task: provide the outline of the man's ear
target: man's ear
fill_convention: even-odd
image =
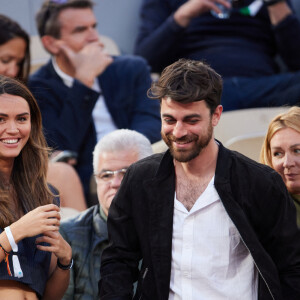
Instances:
[[[59,53],[60,49],[58,45],[59,41],[59,40],[49,35],[46,35],[41,38],[41,40],[43,45],[45,49],[53,55],[57,55]]]
[[[216,109],[215,110],[215,111],[212,116],[212,126],[216,126],[218,123],[220,119],[223,109],[222,105],[218,105]]]

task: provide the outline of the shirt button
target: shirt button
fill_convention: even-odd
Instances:
[[[87,94],[85,97],[84,95],[84,102],[89,102],[90,98]]]
[[[185,277],[189,278],[190,276],[189,272],[185,272],[183,273],[184,277]]]

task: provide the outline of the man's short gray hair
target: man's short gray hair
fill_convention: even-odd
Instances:
[[[111,152],[126,151],[130,150],[135,151],[138,155],[138,159],[142,159],[154,153],[153,152],[150,141],[143,135],[133,130],[125,129],[120,129],[112,132],[106,135],[99,141],[95,147],[93,154],[93,163],[94,173],[98,173],[99,158],[100,154],[104,152]]]

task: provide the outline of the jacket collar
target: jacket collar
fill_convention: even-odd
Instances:
[[[114,69],[112,65],[110,65],[99,77],[98,75],[97,81],[100,87],[101,87],[101,91],[105,98],[106,95],[114,95],[114,85],[111,83],[115,82],[116,78],[115,79]],[[65,86],[70,88],[70,86],[66,85],[64,81],[62,79],[57,73],[53,65],[52,59],[51,59],[47,62],[46,67],[49,72],[51,78],[54,78],[62,82]],[[111,110],[111,106],[109,101],[106,103],[109,109],[110,112]],[[113,56],[114,60],[116,60],[115,56],[114,58]]]
[[[152,179],[143,181],[145,190],[151,191],[151,201],[148,201],[149,205],[149,223],[150,230],[149,234],[152,256],[152,262],[157,290],[161,293],[159,299],[166,299],[168,298],[171,269],[172,237],[173,225],[174,196],[175,194],[175,171],[173,159],[168,149],[164,154],[161,155],[160,162],[154,177]],[[217,162],[215,182],[221,187],[221,190],[227,189],[226,195],[230,187],[228,179],[229,177],[229,169],[228,165],[230,158],[229,152],[219,141],[219,150]]]
[[[62,71],[59,67],[56,62],[56,59],[53,55],[51,59],[52,65],[52,66],[57,75],[59,76],[66,86],[70,88],[72,87],[74,82],[74,78],[67,74]]]
[[[215,174],[215,185],[220,185],[229,184],[230,172],[230,170],[232,162],[230,152],[230,150],[226,149],[218,140],[219,145],[219,149]]]
[[[144,181],[143,185],[146,191],[150,191],[148,204],[149,206],[149,240],[151,247],[151,266],[152,264],[155,279],[156,289],[159,294],[158,299],[166,299],[168,298],[171,269],[172,236],[173,222],[174,193],[175,189],[175,171],[171,154],[167,151],[161,158],[160,164],[154,177],[149,180]]]
[[[221,183],[228,182],[230,166],[231,164],[230,155],[230,151],[224,147],[220,141],[216,140],[219,144],[219,148],[217,160],[216,172],[215,172],[218,177],[218,181]],[[160,162],[159,166],[157,169],[155,176],[157,180],[164,180],[162,179],[169,177],[174,171],[175,173],[174,167],[173,158],[171,155],[169,150],[167,150],[163,155]]]
[[[100,237],[100,241],[107,240],[108,240],[107,225],[106,220],[100,215],[99,204],[97,206],[96,204],[93,210],[93,219],[92,217],[93,226],[95,233],[95,234],[99,239]]]

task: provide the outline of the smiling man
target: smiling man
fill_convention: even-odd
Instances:
[[[138,280],[137,291],[133,299],[182,299],[197,300],[201,299],[220,300],[226,299],[239,300],[300,299],[300,234],[297,228],[294,208],[281,177],[269,168],[254,162],[240,154],[227,149],[213,137],[213,128],[218,124],[222,111],[220,101],[222,90],[222,79],[214,70],[202,62],[182,59],[166,68],[158,82],[152,85],[150,96],[161,99],[162,137],[170,149],[165,153],[155,155],[138,162],[128,169],[118,193],[111,204],[108,220],[109,245],[102,254],[100,289],[100,299],[132,299],[133,293],[132,283]],[[138,266],[141,258],[143,263],[140,272]]]
[[[159,104],[147,98],[147,91],[151,84],[149,68],[145,60],[139,57],[122,55],[117,57],[110,56],[103,49],[103,45],[96,29],[97,21],[93,11],[93,2],[89,0],[45,0],[36,17],[38,30],[44,47],[52,56],[51,60],[30,77],[29,84],[31,90],[38,102],[42,113],[46,139],[49,145],[57,151],[69,150],[78,154],[77,163],[75,167],[83,184],[88,206],[92,204],[89,197],[89,188],[92,171],[92,152],[95,145],[100,138],[111,131],[121,128],[135,130],[143,134],[153,143],[160,139],[160,129]]]
[[[100,278],[100,274],[99,270],[101,253],[108,242],[106,221],[109,208],[113,199],[119,188],[124,175],[128,167],[133,163],[143,158],[152,154],[152,149],[149,140],[141,134],[132,130],[122,129],[108,134],[101,139],[96,146],[93,155],[94,174],[97,186],[97,193],[99,204],[92,207],[73,218],[65,221],[61,223],[60,230],[63,237],[68,241],[72,248],[73,253],[74,267],[71,272],[70,283],[68,288],[63,298],[65,300],[70,299],[98,299],[98,282]]]

